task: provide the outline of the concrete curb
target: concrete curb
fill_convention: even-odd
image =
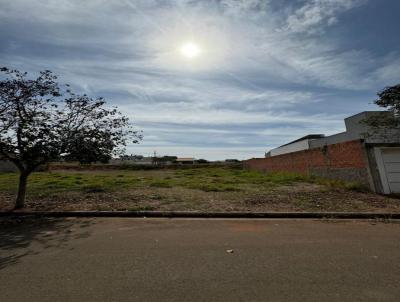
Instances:
[[[273,219],[349,219],[400,219],[400,213],[373,213],[347,212],[191,212],[179,211],[175,212],[153,211],[67,211],[63,212],[51,211],[39,211],[35,212],[19,211],[11,211],[5,212],[0,212],[0,217],[132,217],[141,218],[145,217],[158,218],[240,218],[251,218],[260,219],[264,218]]]

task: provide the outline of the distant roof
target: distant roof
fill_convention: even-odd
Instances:
[[[193,161],[196,159],[194,158],[177,158],[176,161]]]
[[[376,111],[376,110],[374,111],[363,111],[356,114],[354,114],[345,118],[346,119],[351,118],[362,115],[367,115],[384,114],[391,114],[391,112],[390,111],[382,110]]]
[[[281,147],[295,143],[303,140],[318,139],[325,137],[325,135],[323,134],[310,134],[290,142],[280,146]]]

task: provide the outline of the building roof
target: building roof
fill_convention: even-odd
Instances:
[[[323,134],[310,134],[305,136],[290,142],[280,146],[277,148],[289,145],[303,140],[318,139],[325,137],[325,135]]]
[[[193,161],[196,159],[194,158],[177,158],[176,161]]]

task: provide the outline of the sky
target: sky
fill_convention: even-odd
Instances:
[[[129,117],[136,129],[143,131],[144,139],[139,145],[128,145],[127,154],[152,155],[155,150],[158,155],[172,155],[211,159],[263,157],[265,151],[311,133],[333,134],[344,130],[344,118],[362,111],[379,109],[373,104],[378,90],[400,82],[400,17],[400,1],[394,0],[136,0],[0,0],[0,65],[27,71],[34,77],[40,70],[49,69],[59,75],[60,82],[71,84],[75,91],[95,97],[104,96],[110,106],[116,106]]]

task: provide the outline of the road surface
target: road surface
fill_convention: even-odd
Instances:
[[[303,301],[400,301],[400,223],[376,223],[368,221],[254,220],[220,220],[108,218],[89,219],[71,218],[67,219],[49,219],[41,221],[0,222],[0,301],[42,301],[140,301],[144,302],[161,301],[193,302],[198,301]]]

